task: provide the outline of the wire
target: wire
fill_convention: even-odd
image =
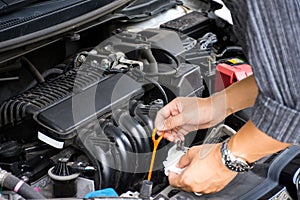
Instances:
[[[230,51],[243,51],[242,47],[238,46],[228,46],[230,47],[226,47],[221,53],[216,55],[216,57],[221,57],[226,53]]]
[[[19,77],[17,76],[13,77],[6,77],[0,78],[0,82],[6,81],[10,81],[19,80]]]
[[[180,5],[180,7],[184,10],[185,14],[189,13],[191,9],[188,7],[184,5]]]

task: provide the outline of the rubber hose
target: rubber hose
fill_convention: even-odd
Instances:
[[[143,49],[141,53],[142,57],[144,57],[149,63],[149,68],[144,68],[144,72],[147,73],[153,74],[151,73],[157,74],[158,72],[158,67],[157,62],[152,53],[151,49],[147,48],[149,49]]]
[[[45,197],[41,194],[36,191],[30,186],[26,183],[18,178],[6,172],[7,173],[3,180],[2,181],[3,186],[14,191],[19,194],[23,197],[27,199],[45,199]]]
[[[147,76],[168,76],[173,75],[177,73],[180,67],[180,63],[177,57],[173,55],[173,54],[166,50],[164,49],[159,48],[155,49],[166,55],[167,56],[168,56],[175,62],[176,66],[176,67],[169,71],[163,72],[159,72],[159,71],[151,73],[151,72],[146,73]],[[156,61],[155,61],[156,63],[158,62]],[[152,50],[151,53],[152,55]]]
[[[45,81],[44,77],[42,75],[36,68],[27,58],[23,57],[21,58],[26,64],[27,68],[39,84],[40,83],[44,83]]]
[[[61,69],[55,68],[51,68],[42,73],[42,76],[45,78],[49,76],[49,75],[58,74],[59,74],[59,75],[63,73],[63,70]],[[38,83],[36,82],[38,81],[35,80],[31,81],[24,91],[25,91],[33,87]]]

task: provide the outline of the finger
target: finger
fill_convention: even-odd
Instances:
[[[170,185],[174,186],[175,187],[179,188],[185,191],[190,192],[192,191],[190,185],[185,183],[184,179],[182,174],[177,174],[173,172],[170,172],[168,177]]]
[[[155,122],[155,126],[159,131],[164,130],[165,130],[164,123],[166,119],[172,116],[172,108],[173,106],[169,104],[166,105],[166,106],[159,110],[159,111],[156,116]]]
[[[169,135],[173,132],[171,130],[167,130],[165,131],[158,131],[155,133],[159,136],[160,136],[164,134],[164,136]]]
[[[155,121],[155,127],[159,130],[168,130],[164,125],[165,120],[174,115],[176,115],[182,112],[182,107],[180,102],[177,97],[176,99],[175,99],[161,109],[160,110],[157,114]]]
[[[176,142],[180,140],[183,141],[184,141],[184,135],[183,135],[180,133],[179,132],[180,129],[177,127],[171,130],[172,138],[172,142],[178,143]]]
[[[176,141],[175,140],[175,138],[173,134],[167,134],[169,135],[164,135],[164,138],[169,141],[172,142]]]
[[[169,172],[168,178],[169,180],[170,185],[175,187],[180,188],[182,187],[182,184],[180,180],[181,180],[181,175],[174,172]]]
[[[170,117],[164,121],[164,127],[166,130],[170,130],[183,125],[184,123],[183,116],[182,114],[178,114],[178,115],[171,117]]]
[[[173,131],[165,131],[163,136],[164,138],[165,139],[171,142],[175,142],[175,143],[179,140],[184,141],[185,139],[183,134],[179,134],[175,131],[171,130]],[[162,135],[162,132],[157,132],[157,135],[160,136]]]
[[[171,114],[167,109],[168,108],[163,107],[165,108],[163,108],[157,113],[155,121],[155,127],[159,130],[157,131],[161,131],[165,130],[164,125],[165,120],[172,115]]]
[[[179,141],[185,141],[185,138],[183,133],[181,133],[183,132],[179,130],[178,132],[177,130],[175,142],[177,143]]]
[[[163,131],[164,133],[163,138],[171,142],[174,142],[175,138],[172,132],[173,131]],[[157,131],[157,135],[161,136],[162,134],[162,132],[161,131]]]
[[[187,150],[187,153],[182,156],[179,161],[177,165],[179,168],[184,168],[186,167],[191,163],[192,159],[189,155]]]
[[[155,133],[159,136],[161,136],[163,133],[162,131],[158,131]],[[164,132],[164,136],[165,135],[168,133],[166,132]]]
[[[171,110],[171,114],[172,116],[176,116],[176,115],[180,114],[179,110],[177,109],[173,110]]]
[[[213,126],[214,125],[216,124],[213,124],[210,122],[207,123],[199,124],[198,127],[198,129],[206,129]]]

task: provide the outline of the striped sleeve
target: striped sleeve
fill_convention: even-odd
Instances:
[[[237,36],[253,69],[255,78],[259,89],[259,93],[252,111],[251,119],[257,128],[274,138],[283,142],[300,143],[300,0],[252,0],[248,1],[244,0],[229,0],[225,2],[232,12],[233,18],[235,35]]]

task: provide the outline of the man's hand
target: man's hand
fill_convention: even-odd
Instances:
[[[207,144],[193,147],[181,158],[177,167],[186,169],[179,175],[174,173],[169,173],[169,180],[170,184],[183,190],[202,193],[210,193],[219,191],[222,189],[235,177],[236,173],[228,169],[222,162],[220,149],[221,143],[216,144]],[[231,137],[228,144],[228,148],[234,156],[243,159],[249,163],[256,161],[261,158],[284,149],[291,145],[291,144],[281,142],[274,139],[257,129],[251,121],[248,121],[235,135]]]
[[[185,170],[179,175],[173,172],[169,172],[169,181],[172,186],[177,187],[186,191],[190,192],[207,193],[211,193],[216,192],[221,190],[235,177],[237,173],[229,170],[225,166],[222,162],[221,158],[220,147],[221,144],[208,144],[192,147],[180,160],[178,166],[180,168],[185,168]]]
[[[255,101],[258,91],[256,83],[253,76],[250,76],[232,85],[224,90],[213,95],[207,98],[187,97],[180,97],[173,100],[158,112],[155,122],[155,126],[158,130],[159,136],[162,130],[165,132],[165,138],[170,141],[174,142],[178,139],[183,140],[185,135],[190,132],[195,130],[208,128],[221,122],[227,116],[235,112],[253,105]]]
[[[221,103],[214,103],[214,98],[212,97],[207,98],[187,97],[178,97],[161,109],[156,116],[155,125],[158,130],[159,135],[161,131],[165,131],[164,137],[168,140],[173,142],[177,139],[183,140],[185,135],[192,131],[193,131],[210,127],[218,123],[223,120],[226,116],[224,109],[225,108],[224,99],[222,99]],[[219,108],[223,106],[223,109]]]

